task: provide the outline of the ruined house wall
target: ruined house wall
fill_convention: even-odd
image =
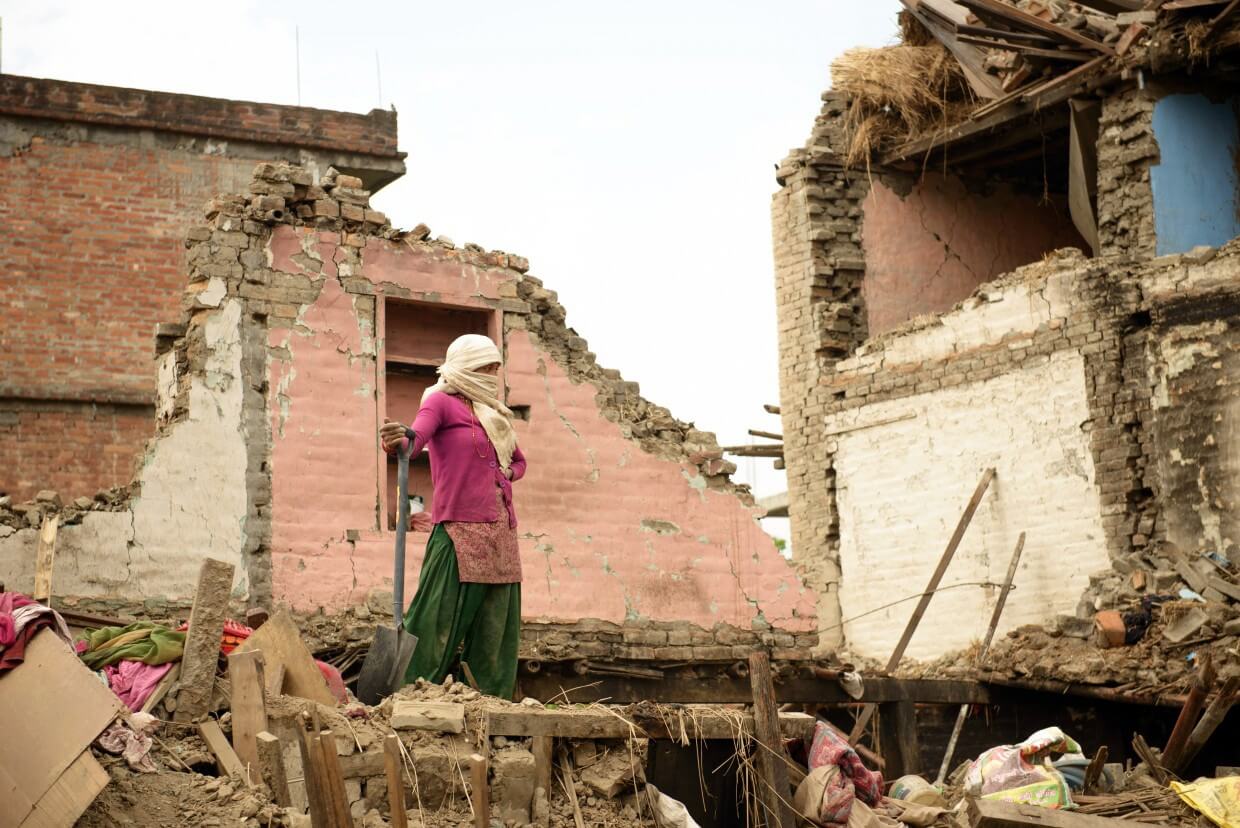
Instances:
[[[506,380],[509,404],[529,408],[516,430],[530,463],[529,475],[516,486],[524,569],[523,606],[526,618],[559,623],[588,618],[611,622],[680,621],[711,629],[717,624],[804,631],[813,628],[813,604],[724,474],[728,468],[711,436],[689,429],[639,398],[635,386],[598,369],[581,338],[563,326],[563,310],[549,291],[499,258],[483,265],[472,252],[423,243],[373,240],[360,251],[317,232],[281,227],[270,237],[266,291],[311,291],[305,295],[281,294],[297,303],[294,319],[269,321],[272,506],[271,556],[274,598],[299,610],[337,612],[391,586],[391,533],[377,524],[378,480],[386,477],[373,436],[383,402],[381,364],[386,337],[377,336],[376,303],[397,298],[500,311],[508,318]],[[415,591],[426,535],[413,534],[409,541],[406,596]],[[635,644],[667,645],[666,633]]]
[[[1240,532],[1235,505],[1240,501],[1240,412],[1237,402],[1237,380],[1240,370],[1240,294],[1236,287],[1239,270],[1234,243],[1224,255],[1161,259],[1142,278],[1143,293],[1152,318],[1146,361],[1151,399],[1151,434],[1157,460],[1157,486],[1161,509],[1157,534],[1187,553],[1217,552],[1240,564]]]
[[[793,151],[780,165],[777,175],[780,188],[771,199],[776,303],[779,334],[779,369],[782,429],[787,476],[792,555],[803,578],[817,596],[821,646],[826,650],[842,644],[839,609],[838,527],[835,517],[834,480],[821,432],[827,402],[819,382],[867,336],[867,315],[861,286],[865,271],[859,217],[869,188],[865,175],[845,169],[834,149],[846,146],[837,121],[848,101],[828,92],[807,147]]]
[[[870,335],[877,336],[919,315],[945,312],[970,295],[979,284],[1062,247],[1086,248],[1070,219],[1065,205],[1045,204],[1040,198],[1014,191],[1009,185],[997,184],[982,192],[971,191],[958,176],[929,171],[912,180],[905,176],[875,176],[862,207],[864,214],[863,232],[866,272],[862,285]]]
[[[986,285],[956,311],[868,342],[827,381],[832,397],[825,430],[839,487],[840,557],[845,585],[843,613],[847,619],[918,591],[935,565],[983,469],[995,467],[998,473],[944,582],[1000,581],[1020,531],[1029,533],[1018,577],[1022,595],[1005,614],[1005,624],[1051,621],[1058,613],[1072,618],[1096,574],[1134,553],[1137,525],[1150,514],[1144,475],[1147,464],[1136,426],[1147,406],[1124,376],[1125,332],[1137,308],[1137,292],[1079,257],[1062,255]],[[935,598],[908,652],[927,658],[961,648],[983,632],[996,592],[963,586]],[[903,604],[845,625],[850,649],[879,658],[889,654],[911,608]],[[902,595],[892,595],[891,581],[868,576],[876,570],[901,573]]]
[[[389,169],[389,177],[404,169],[396,148],[395,114],[383,112],[366,116],[62,82],[0,75],[0,221],[7,238],[0,255],[0,346],[6,354],[6,367],[0,374],[0,491],[21,500],[41,489],[57,489],[66,500],[129,482],[144,441],[154,433],[152,336],[156,323],[176,318],[186,271],[184,232],[213,194],[246,190],[256,160],[298,160],[325,168],[330,163]]]
[[[235,597],[251,605],[287,604],[304,617],[337,617],[335,640],[364,640],[390,601],[393,534],[386,526],[386,459],[377,446],[376,429],[387,403],[386,309],[396,301],[482,310],[506,348],[509,400],[527,415],[516,426],[531,467],[516,489],[525,576],[526,650],[537,653],[570,652],[579,640],[591,654],[643,658],[730,658],[759,642],[805,653],[815,644],[814,600],[758,523],[748,489],[733,483],[714,437],[640,397],[637,385],[598,365],[583,338],[567,326],[565,310],[518,256],[429,237],[424,226],[402,234],[370,207],[356,180],[330,178],[316,185],[306,170],[264,164],[247,197],[225,196],[208,204],[206,224],[190,228],[183,325],[164,326],[158,372],[158,429],[127,499],[109,501],[110,511],[73,511],[61,533],[56,594],[93,607],[143,605],[146,614],[184,604],[205,555],[237,566]],[[36,529],[44,506],[19,504],[16,511],[0,507],[0,581],[29,589]],[[426,535],[411,534],[405,596],[413,596]]]

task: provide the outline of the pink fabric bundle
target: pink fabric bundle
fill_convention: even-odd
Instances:
[[[154,691],[159,682],[173,667],[173,663],[152,666],[138,661],[124,660],[103,668],[111,689],[131,711],[137,712]]]

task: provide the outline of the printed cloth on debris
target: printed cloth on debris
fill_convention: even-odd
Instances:
[[[824,723],[819,722],[816,727],[808,758],[811,772],[819,768],[831,766],[839,768],[839,773],[832,774],[825,782],[818,811],[818,819],[824,823],[848,823],[856,798],[868,805],[876,805],[882,800],[882,777],[880,773],[867,769],[856,752],[845,739]]]
[[[42,628],[50,628],[67,643],[72,643],[70,631],[60,614],[23,594],[15,592],[0,593],[0,674],[22,664],[25,649],[30,639]]]

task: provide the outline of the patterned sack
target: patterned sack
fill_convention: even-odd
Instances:
[[[970,764],[965,779],[965,791],[970,795],[1056,809],[1070,809],[1074,807],[1067,782],[1063,775],[1050,764],[1050,754],[1081,753],[1081,747],[1057,727],[1051,727],[1036,732],[1018,745],[997,746],[984,752]]]

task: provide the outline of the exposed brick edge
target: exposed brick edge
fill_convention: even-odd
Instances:
[[[29,117],[149,129],[217,138],[353,152],[402,160],[406,154],[397,150],[397,113],[376,108],[365,114],[243,101],[0,74],[0,113]],[[258,121],[262,126],[247,129],[243,123]]]

